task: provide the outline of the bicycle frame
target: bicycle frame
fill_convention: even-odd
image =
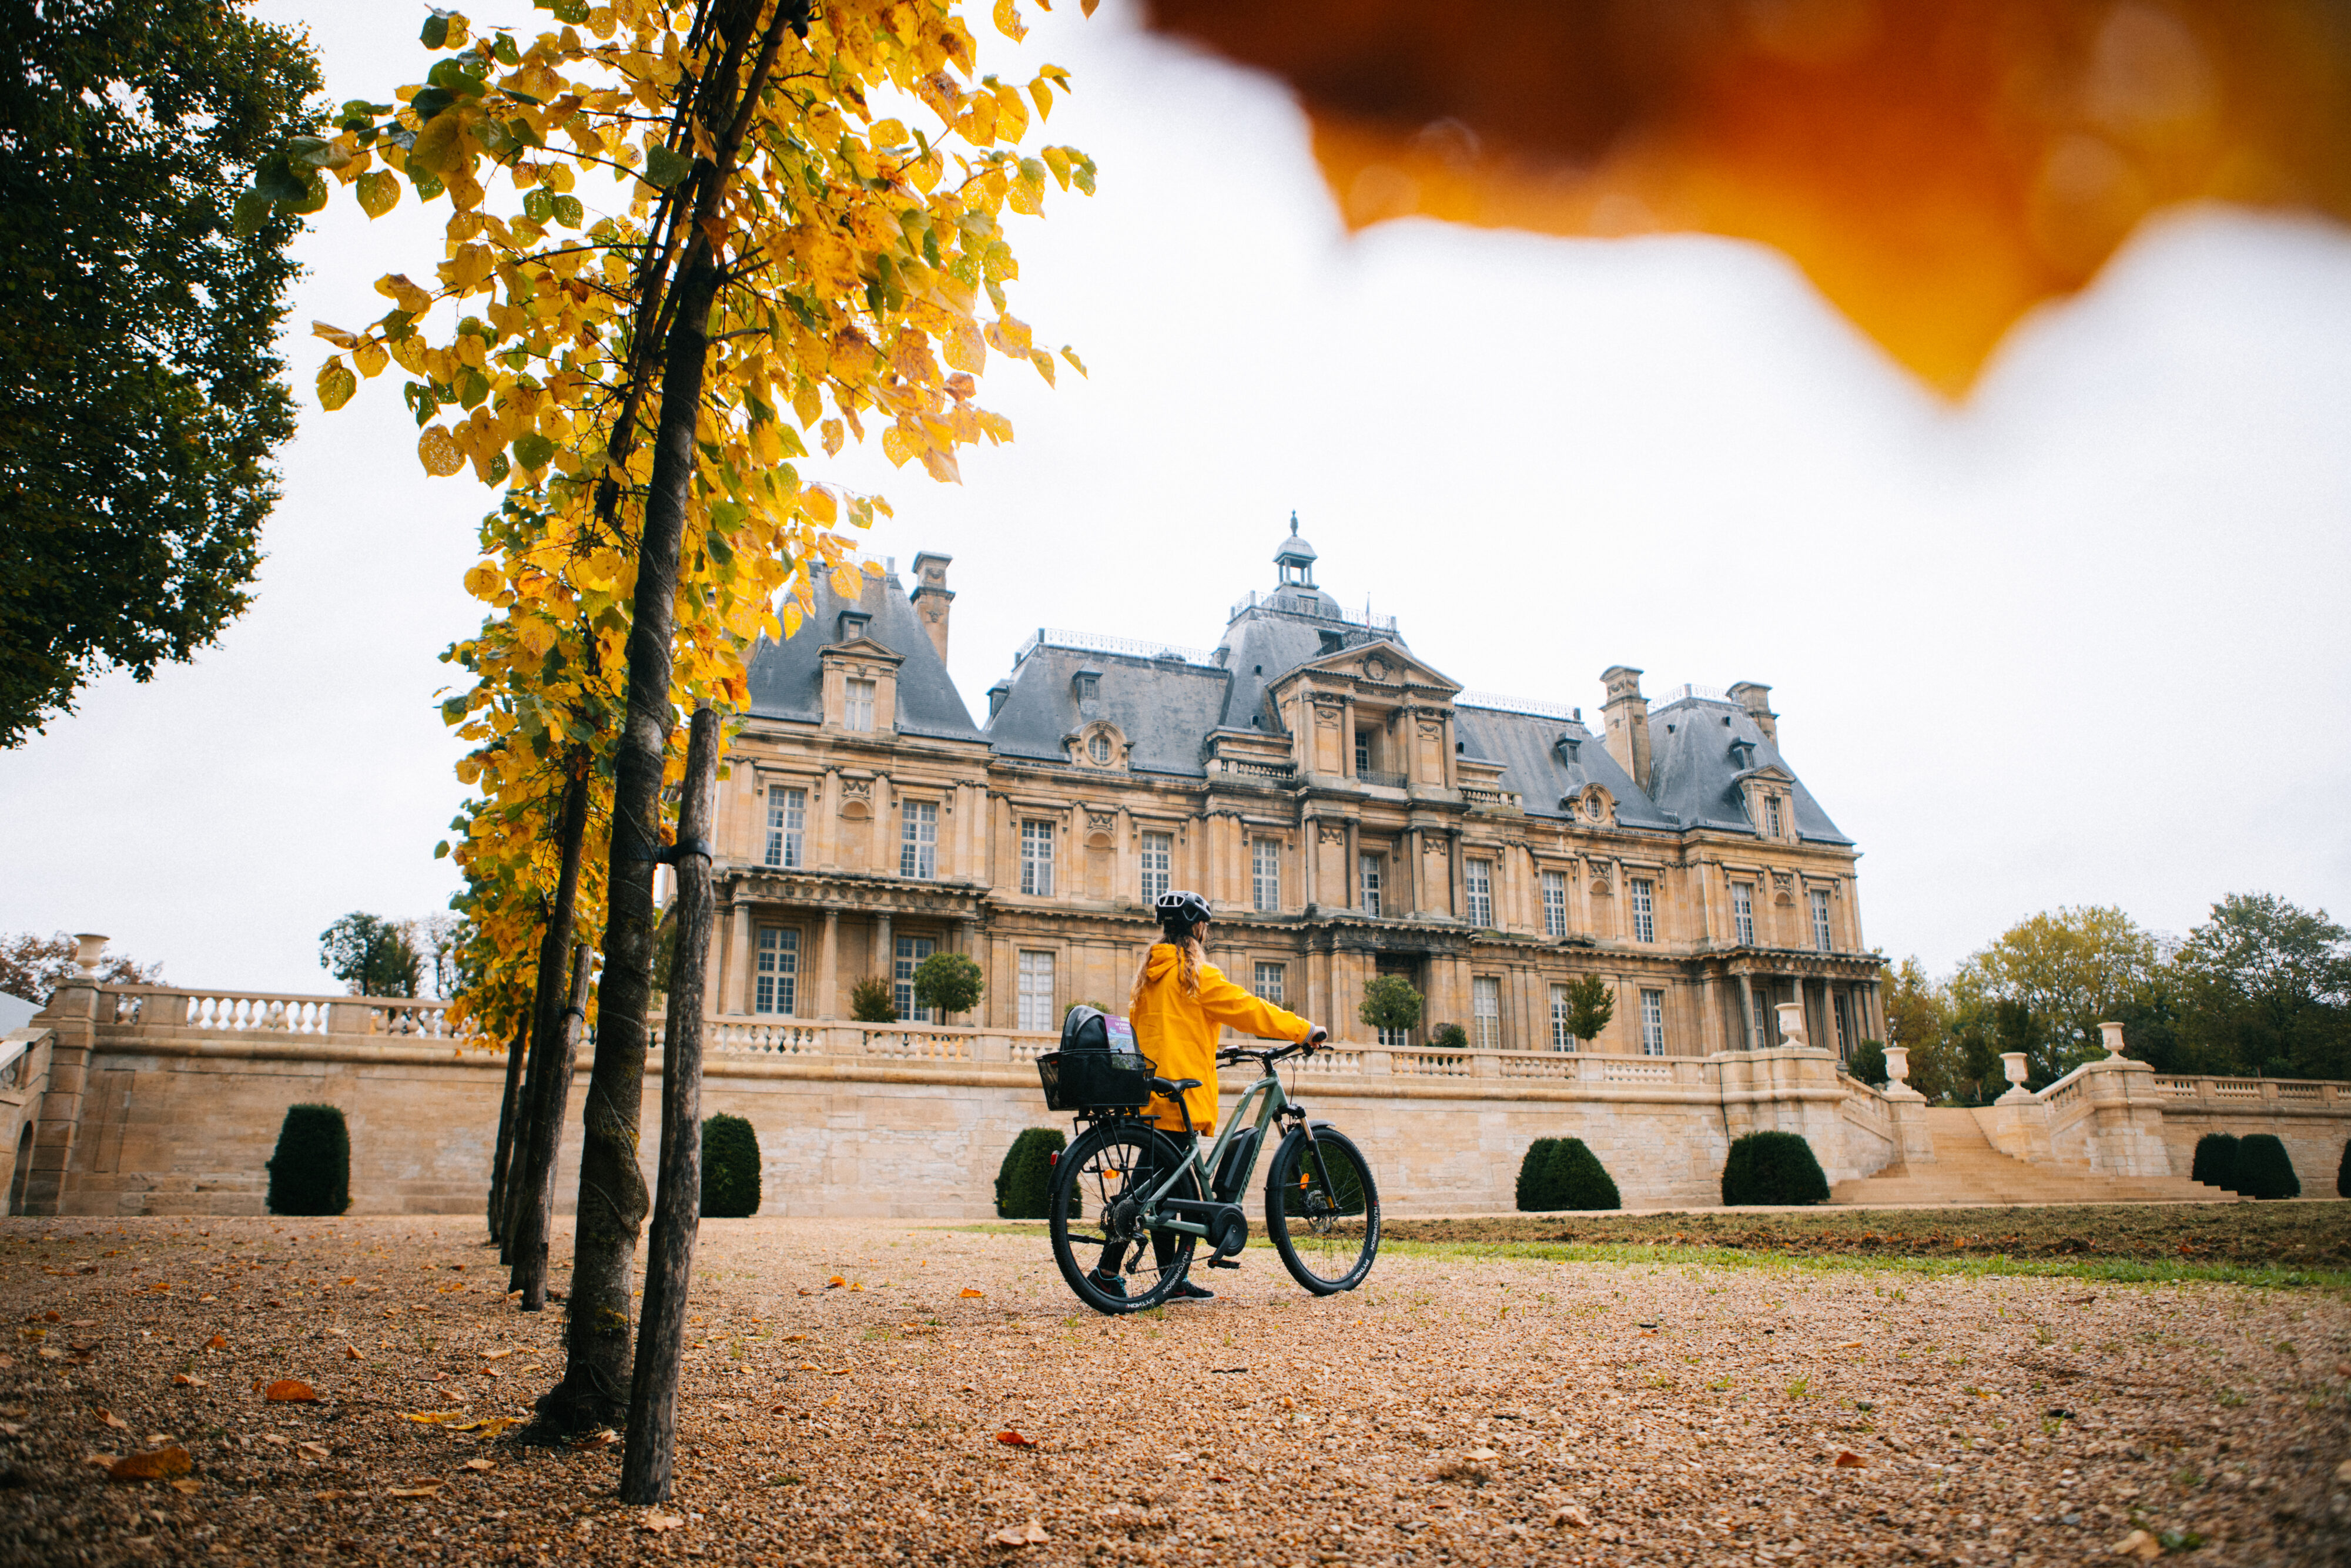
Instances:
[[[1297,1117],[1311,1145],[1312,1133],[1304,1119],[1304,1111],[1290,1100],[1270,1063],[1264,1064],[1264,1076],[1244,1089],[1224,1126],[1204,1156],[1195,1130],[1187,1166],[1181,1162],[1144,1196],[1138,1218],[1145,1228],[1182,1232],[1205,1239],[1209,1234],[1207,1224],[1171,1216],[1161,1218],[1158,1207],[1190,1168],[1199,1175],[1201,1191],[1212,1198],[1215,1175],[1233,1140],[1241,1133],[1252,1098],[1264,1096],[1252,1125],[1259,1135],[1248,1168],[1240,1173],[1237,1192],[1246,1190],[1266,1149],[1265,1129],[1285,1115]]]

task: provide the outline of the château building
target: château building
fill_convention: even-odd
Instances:
[[[918,554],[910,591],[892,570],[851,602],[819,586],[815,613],[784,643],[762,643],[750,664],[750,706],[721,786],[716,1006],[724,1015],[773,1019],[847,1018],[851,987],[870,976],[893,981],[902,1019],[1044,1031],[1076,1000],[1121,1007],[1161,891],[1189,886],[1215,907],[1211,958],[1237,981],[1354,1040],[1363,989],[1375,975],[1400,974],[1428,998],[1421,1027],[1391,1045],[1423,1045],[1435,1026],[1458,1022],[1479,1050],[1571,1050],[1564,988],[1591,973],[1614,988],[1614,1019],[1586,1051],[1688,1057],[1777,1043],[1775,1003],[1801,1001],[1812,1042],[1844,1051],[1883,1033],[1876,957],[1865,949],[1855,881],[1856,850],[1783,761],[1767,686],[1680,687],[1651,702],[1635,668],[1606,669],[1597,730],[1575,708],[1466,692],[1406,644],[1393,618],[1349,614],[1315,582],[1316,554],[1291,520],[1270,589],[1243,596],[1213,650],[1042,629],[1019,648],[977,722],[947,673],[950,557]],[[925,1020],[913,997],[914,967],[937,950],[966,952],[983,966],[987,988],[976,1017]]]

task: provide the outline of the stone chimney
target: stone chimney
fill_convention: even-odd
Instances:
[[[1604,671],[1605,747],[1642,791],[1646,792],[1651,782],[1651,750],[1648,706],[1638,687],[1642,670],[1618,665]]]
[[[1752,682],[1740,682],[1729,687],[1729,695],[1741,706],[1766,740],[1776,747],[1776,715],[1769,708],[1768,695],[1771,689],[1768,685]]]
[[[947,661],[950,607],[955,595],[946,586],[947,569],[952,560],[951,555],[925,551],[914,557],[914,569],[917,582],[911,595],[914,607],[943,664]]]

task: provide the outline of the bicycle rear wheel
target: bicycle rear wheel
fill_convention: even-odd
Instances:
[[[1301,1286],[1318,1295],[1354,1289],[1369,1274],[1380,1239],[1380,1207],[1373,1174],[1352,1141],[1332,1130],[1317,1128],[1311,1149],[1303,1131],[1292,1131],[1279,1149],[1267,1187],[1266,1218],[1269,1234],[1284,1265]]]
[[[1160,1304],[1184,1277],[1192,1259],[1196,1238],[1181,1232],[1144,1230],[1136,1213],[1142,1195],[1150,1191],[1179,1163],[1188,1164],[1176,1142],[1141,1120],[1099,1122],[1060,1155],[1049,1196],[1049,1228],[1056,1262],[1073,1292],[1088,1306],[1105,1314],[1131,1312]],[[1200,1193],[1196,1172],[1186,1168],[1168,1193],[1169,1197],[1196,1199]]]

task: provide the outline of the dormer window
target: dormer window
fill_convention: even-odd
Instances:
[[[1568,765],[1578,764],[1581,741],[1579,737],[1570,735],[1562,735],[1555,744],[1562,760]]]
[[[1096,765],[1106,766],[1110,763],[1113,754],[1113,746],[1107,735],[1098,732],[1088,741],[1088,755]]]
[[[1733,739],[1729,748],[1731,760],[1735,769],[1743,772],[1753,767],[1754,744],[1743,739]]]
[[[1096,699],[1100,672],[1091,667],[1079,670],[1072,677],[1072,690],[1075,699],[1081,704],[1091,703]]]
[[[845,727],[852,731],[869,732],[874,729],[876,685],[875,680],[852,677],[845,682]]]
[[[839,613],[837,624],[837,641],[844,643],[864,636],[871,619],[870,614],[862,611],[845,610]]]

